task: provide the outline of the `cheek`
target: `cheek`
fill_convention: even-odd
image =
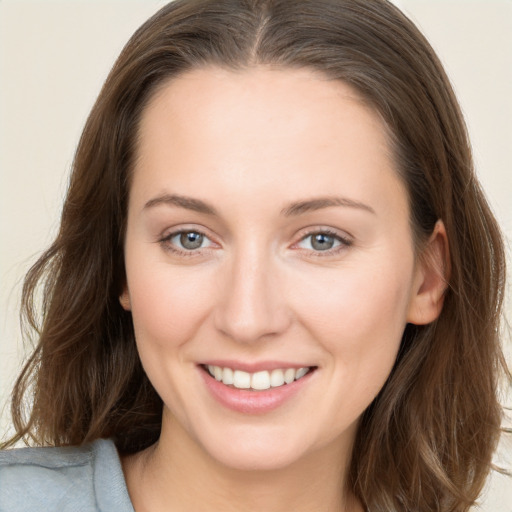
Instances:
[[[376,394],[386,379],[394,363],[400,344],[406,321],[410,290],[410,277],[405,268],[380,265],[370,267],[344,268],[337,272],[327,272],[324,279],[319,276],[309,284],[310,294],[297,294],[296,308],[304,313],[301,316],[304,325],[322,345],[333,362],[337,378],[349,382],[354,386],[361,386],[358,390],[363,393],[366,388],[371,396]]]
[[[187,272],[161,262],[151,262],[151,264],[142,264],[128,269],[128,286],[130,293],[131,310],[137,341],[139,345],[149,342],[162,347],[178,346],[190,339],[208,314],[209,302],[208,298],[212,292],[204,273],[198,272]]]
[[[179,414],[188,409],[188,396],[181,384],[189,378],[187,371],[190,362],[189,351],[190,340],[194,339],[208,316],[209,306],[208,297],[211,297],[212,289],[208,285],[204,273],[187,271],[158,261],[132,266],[127,262],[128,287],[130,292],[131,310],[138,353],[145,371],[156,390],[166,405]],[[181,423],[188,424],[187,418],[181,414]]]
[[[358,268],[348,266],[339,270],[329,270],[323,274],[318,272],[310,279],[302,279],[302,292],[296,291],[296,307],[304,312],[304,316],[310,319],[311,323],[320,326],[332,338],[342,334],[342,338],[361,335],[365,331],[375,331],[375,334],[396,331],[397,327],[403,330],[410,292],[410,275],[406,270],[402,271],[383,265],[374,265],[372,269],[362,265]]]

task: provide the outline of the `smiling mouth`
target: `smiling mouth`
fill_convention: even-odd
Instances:
[[[211,365],[202,365],[203,369],[213,378],[229,387],[251,391],[262,391],[285,386],[301,379],[315,370],[317,367],[286,368],[269,371],[260,371],[251,373],[226,367],[222,367]]]

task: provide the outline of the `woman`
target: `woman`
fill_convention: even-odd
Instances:
[[[474,174],[463,118],[440,63],[420,33],[396,8],[384,1],[173,1],[138,29],[119,57],[88,119],[77,153],[57,240],[26,277],[23,308],[28,321],[37,328],[32,298],[39,283],[46,283],[38,346],[15,386],[13,405],[16,440],[29,437],[40,445],[67,447],[4,452],[0,461],[0,509],[50,509],[151,510],[245,510],[468,510],[481,491],[500,432],[501,409],[497,399],[498,379],[506,370],[498,338],[505,273],[503,242]],[[31,415],[24,417],[22,403],[34,378]]]

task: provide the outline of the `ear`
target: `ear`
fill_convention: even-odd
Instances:
[[[440,315],[443,305],[445,292],[447,288],[450,275],[449,245],[445,227],[442,221],[438,219],[432,234],[418,259],[409,307],[407,322],[418,325],[424,325],[432,322]]]
[[[123,288],[123,291],[119,297],[119,300],[121,305],[125,311],[131,311],[131,305],[129,293],[127,285],[125,284]]]

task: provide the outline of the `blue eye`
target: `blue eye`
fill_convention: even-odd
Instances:
[[[183,231],[172,233],[163,240],[169,244],[174,249],[180,251],[185,251],[189,252],[211,246],[210,240],[203,234],[196,231],[191,230],[189,231]]]
[[[303,249],[312,250],[316,252],[322,252],[334,250],[341,246],[347,246],[352,245],[350,241],[336,234],[326,231],[320,231],[318,232],[310,233],[301,240],[298,244],[299,247]]]

